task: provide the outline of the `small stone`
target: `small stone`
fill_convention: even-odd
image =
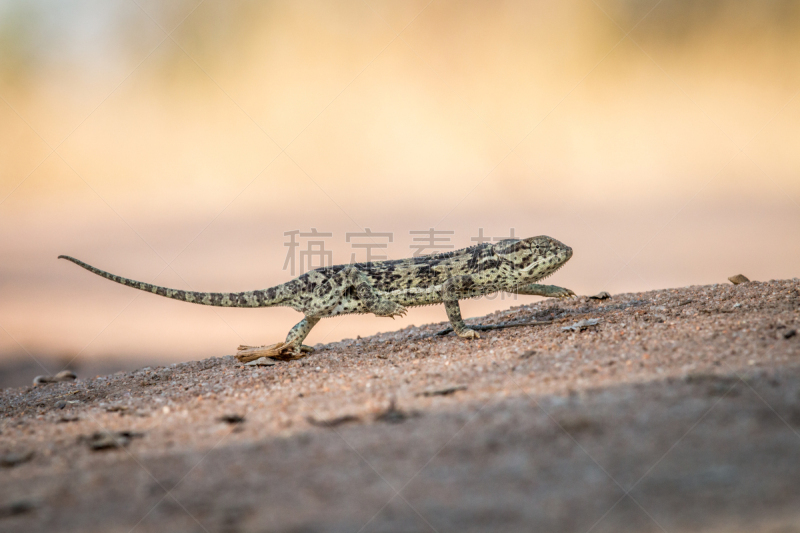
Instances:
[[[0,466],[7,468],[14,467],[27,462],[33,457],[33,451],[29,451],[17,453],[10,453],[0,456]]]
[[[354,422],[360,422],[360,417],[353,415],[345,415],[326,420],[318,420],[311,416],[307,416],[307,421],[314,426],[328,428],[333,428],[343,424]]]
[[[124,446],[128,441],[119,441],[111,435],[106,433],[106,434],[94,434],[89,441],[90,448],[94,450],[102,450]]]
[[[526,351],[522,353],[519,357],[521,359],[526,359],[530,358],[536,354],[538,352],[535,350],[526,350]]]
[[[243,415],[235,414],[226,414],[218,418],[219,421],[227,423],[232,425],[237,424],[244,422],[245,418]]]
[[[58,381],[73,381],[77,379],[76,374],[69,370],[63,370],[55,375],[55,379]]]
[[[432,389],[421,392],[416,395],[419,396],[430,397],[435,396],[445,396],[453,394],[456,392],[466,390],[468,386],[464,385],[455,385],[437,389]]]
[[[560,329],[563,331],[582,331],[590,327],[593,327],[598,325],[601,320],[597,318],[592,319],[587,319],[579,321],[569,326],[565,326]]]
[[[59,409],[63,409],[65,408],[67,404],[66,401],[62,400],[60,400],[55,403],[55,407]]]
[[[68,381],[74,381],[77,376],[72,372],[68,370],[65,370],[60,372],[54,376],[39,375],[34,378],[33,383],[35,385]]]
[[[611,297],[611,296],[608,292],[604,291],[592,296],[589,296],[589,299],[603,300],[612,298]]]
[[[244,366],[272,366],[277,364],[275,360],[267,357],[261,357],[255,360],[244,364]]]
[[[87,442],[90,448],[95,451],[105,450],[115,448],[120,448],[128,445],[131,440],[136,437],[140,437],[143,435],[129,431],[111,432],[105,431],[94,433],[87,437],[81,437],[78,439]]]
[[[15,501],[9,504],[0,505],[0,518],[3,518],[25,514],[29,513],[35,510],[38,505],[34,502],[22,500],[23,501]]]
[[[748,282],[750,281],[747,277],[741,274],[737,274],[737,275],[729,277],[728,280],[735,285]]]
[[[789,339],[797,335],[797,331],[794,329],[790,329],[784,333],[783,334],[783,338],[785,339]]]

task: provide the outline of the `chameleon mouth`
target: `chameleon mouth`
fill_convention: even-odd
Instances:
[[[560,253],[555,256],[556,262],[556,266],[548,268],[546,272],[543,276],[537,279],[544,279],[551,276],[565,265],[567,261],[571,258],[572,252],[571,248],[569,251],[570,252]],[[542,265],[542,262],[538,261],[521,270],[522,273],[530,272],[532,270]]]
[[[566,261],[564,261],[556,267],[551,270],[539,279],[539,280],[543,280],[550,277],[563,267],[565,265]]]

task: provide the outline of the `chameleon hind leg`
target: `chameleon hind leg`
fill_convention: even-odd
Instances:
[[[455,276],[447,280],[443,285],[442,294],[442,298],[448,318],[451,324],[453,331],[460,337],[468,339],[479,339],[480,336],[477,331],[468,327],[462,318],[458,298],[468,298],[475,286],[475,280],[471,275]]]
[[[240,346],[236,356],[240,361],[245,362],[253,361],[262,357],[268,357],[281,360],[290,360],[302,358],[307,353],[313,352],[314,349],[309,346],[303,345],[302,342],[307,336],[315,325],[319,322],[320,318],[310,317],[306,317],[293,327],[288,334],[285,342],[261,347]]]
[[[480,337],[477,331],[468,327],[462,319],[458,300],[453,301],[445,301],[445,309],[453,330],[460,337],[470,339],[479,339]]]

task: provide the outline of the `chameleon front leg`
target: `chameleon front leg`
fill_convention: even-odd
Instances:
[[[524,295],[531,295],[556,298],[565,298],[576,297],[575,293],[571,290],[553,285],[528,284],[526,285],[520,285],[516,286],[507,292],[509,292]]]
[[[461,316],[458,300],[454,300],[452,301],[446,301],[444,303],[448,318],[452,326],[454,332],[462,338],[473,339],[480,339],[478,332],[466,326]]]
[[[444,283],[442,296],[448,318],[452,326],[453,330],[458,336],[468,339],[480,339],[478,332],[466,326],[460,312],[459,297],[466,298],[470,290],[475,286],[475,282],[472,277],[468,275],[452,277]]]

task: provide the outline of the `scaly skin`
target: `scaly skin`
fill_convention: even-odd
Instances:
[[[353,313],[370,313],[383,317],[403,316],[409,307],[443,303],[454,331],[464,339],[480,338],[478,333],[465,325],[460,313],[459,300],[500,292],[561,298],[576,296],[571,290],[550,285],[541,285],[534,283],[557,271],[572,255],[571,248],[545,235],[521,240],[511,239],[494,244],[485,243],[455,251],[405,259],[324,267],[310,271],[286,283],[268,289],[237,293],[212,293],[177,290],[140,282],[108,273],[68,256],[60,256],[96,274],[121,284],[166,297],[197,304],[227,307],[258,307],[287,306],[303,313],[306,317],[289,332],[285,342],[272,346],[269,354],[296,357],[311,349],[301,343],[321,318]]]

